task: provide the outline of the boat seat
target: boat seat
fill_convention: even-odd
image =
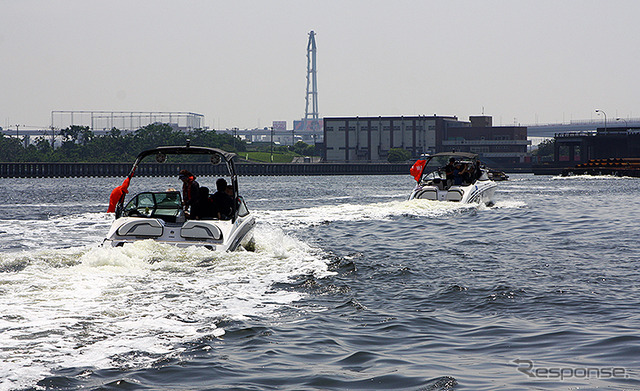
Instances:
[[[222,233],[218,227],[212,224],[208,224],[204,222],[191,220],[186,222],[183,226],[180,234],[182,238],[189,239],[209,239],[220,240],[222,237]]]
[[[448,201],[458,202],[462,200],[463,192],[463,190],[450,188],[447,193],[445,198],[447,202]]]
[[[138,221],[131,221],[124,224],[117,229],[117,234],[121,236],[151,237],[160,237],[163,233],[163,227],[157,220],[153,219],[147,219],[141,220],[135,219]]]
[[[427,185],[434,186],[438,188],[440,190],[445,190],[446,184],[446,180],[439,178],[435,178],[427,183]]]
[[[414,198],[421,199],[433,200],[437,200],[437,194],[436,190],[432,189],[424,189],[420,191],[419,191]]]

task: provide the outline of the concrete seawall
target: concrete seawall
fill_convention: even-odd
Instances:
[[[321,163],[317,164],[311,163],[294,164],[278,163],[241,163],[236,165],[237,174],[241,176],[332,175],[408,175],[412,163]],[[0,163],[0,178],[44,178],[67,177],[125,177],[131,168],[131,163]],[[153,163],[142,163],[138,169],[135,176],[175,176],[182,169],[186,169],[194,173],[198,176],[216,176],[226,174],[226,167],[222,165],[213,165],[209,163],[186,163],[182,164],[170,163],[159,164]]]

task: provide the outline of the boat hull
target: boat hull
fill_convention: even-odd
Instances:
[[[253,240],[253,229],[255,225],[255,218],[250,215],[238,218],[234,223],[229,220],[188,220],[182,223],[170,223],[158,218],[128,217],[122,217],[115,220],[103,243],[103,246],[119,247],[129,243],[144,240],[153,240],[159,243],[175,245],[180,247],[195,246],[201,246],[211,250],[223,252],[236,250],[242,247],[248,248],[252,246]]]
[[[490,206],[494,204],[494,196],[497,184],[490,180],[478,181],[474,184],[465,186],[452,186],[446,189],[433,185],[419,185],[414,189],[409,197],[409,200],[416,199],[426,199],[435,201],[484,204]]]

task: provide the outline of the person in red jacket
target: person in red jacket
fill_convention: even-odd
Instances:
[[[183,194],[183,205],[186,209],[191,207],[198,202],[199,196],[199,185],[197,181],[195,176],[187,170],[184,169],[180,171],[178,178],[183,182],[182,192]]]
[[[116,187],[111,193],[110,198],[109,205],[107,213],[114,213],[116,206],[123,196],[128,193],[128,189],[130,178],[126,177],[121,186]]]

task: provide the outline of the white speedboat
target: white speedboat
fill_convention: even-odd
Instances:
[[[244,200],[238,193],[238,183],[233,160],[234,154],[215,148],[188,146],[183,147],[175,146],[160,147],[142,152],[138,155],[128,176],[123,184],[112,191],[110,209],[114,209],[116,218],[102,244],[117,247],[140,240],[151,240],[183,247],[195,245],[218,251],[233,251],[242,246],[250,250],[253,245],[253,229],[256,219],[249,213]],[[125,196],[128,191],[129,182],[143,159],[149,156],[155,156],[156,161],[162,163],[167,160],[167,155],[208,155],[212,164],[225,164],[230,178],[230,185],[233,189],[232,197],[235,201],[231,215],[228,220],[218,219],[189,219],[185,213],[180,192],[175,190],[163,191],[147,191],[136,194],[125,205]]]
[[[488,169],[480,164],[476,154],[461,152],[444,152],[428,156],[423,160],[418,160],[410,170],[417,182],[416,186],[410,195],[408,199],[425,199],[437,201],[445,201],[465,203],[481,203],[492,206],[495,191],[497,184],[488,176]]]

